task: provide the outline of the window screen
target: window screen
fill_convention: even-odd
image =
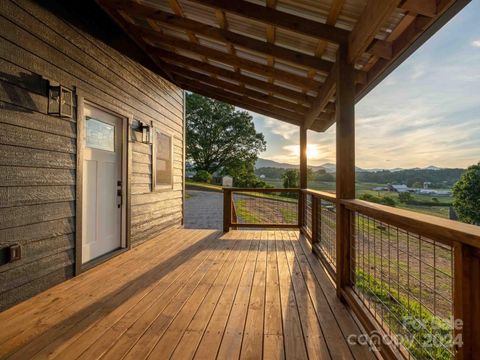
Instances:
[[[156,129],[154,140],[154,172],[155,176],[154,183],[154,189],[169,188],[172,186],[172,164],[173,160],[172,147],[172,138],[171,136],[160,131]]]

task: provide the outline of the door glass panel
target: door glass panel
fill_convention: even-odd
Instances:
[[[87,117],[86,124],[86,144],[88,147],[103,150],[114,152],[115,150],[115,128],[114,126],[92,118]]]

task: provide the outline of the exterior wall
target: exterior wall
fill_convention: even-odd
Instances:
[[[182,90],[97,39],[29,0],[0,0],[0,130],[0,249],[15,242],[22,245],[22,260],[5,264],[0,251],[0,310],[31,296],[73,276],[75,264],[76,131],[76,119],[63,119],[47,115],[47,78],[67,87],[81,91],[87,99],[107,108],[114,108],[131,117],[172,133],[174,137],[174,190],[151,192],[151,146],[135,141],[135,131],[130,140],[131,168],[129,172],[131,209],[130,242],[133,247],[167,228],[181,225],[183,213],[182,202],[183,197],[184,135],[183,129],[184,111]]]

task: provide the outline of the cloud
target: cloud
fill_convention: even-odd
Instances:
[[[474,47],[479,47],[480,49],[480,39],[472,41],[471,45]]]
[[[335,145],[328,141],[324,143],[308,143],[307,148],[307,160],[310,165],[318,165],[322,163],[334,161],[335,157]],[[300,149],[299,145],[295,145],[286,145],[282,147],[282,151],[275,155],[267,157],[268,159],[276,161],[289,163],[294,164],[298,164],[300,155]]]
[[[298,127],[278,120],[266,117],[265,120],[265,128],[269,129],[272,133],[280,136],[286,140],[290,140],[298,138],[299,132]]]

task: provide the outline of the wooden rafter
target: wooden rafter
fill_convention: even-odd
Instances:
[[[288,110],[295,110],[300,116],[304,114],[308,111],[308,107],[292,103],[292,102],[263,93],[259,91],[243,87],[221,79],[213,79],[208,75],[203,74],[177,66],[171,64],[167,64],[166,67],[170,73],[175,74],[175,77],[190,79],[190,81],[198,81],[210,84],[236,93],[240,95],[245,95],[251,98],[260,100],[275,106]]]
[[[341,10],[344,4],[345,0],[334,0],[332,4],[328,15],[326,24],[328,25],[335,26],[337,20]],[[315,50],[315,57],[321,58],[326,50],[328,44],[326,40],[320,39]],[[308,77],[312,79],[316,76],[317,72],[313,70],[309,70]]]
[[[400,2],[400,0],[369,0],[366,5],[361,15],[354,28],[350,34],[348,42],[348,48],[349,50],[348,59],[350,63],[354,63],[367,49],[380,29],[385,23],[390,18]]]
[[[305,67],[311,68],[321,72],[328,73],[333,63],[319,58],[298,52],[279,46],[274,45],[274,35],[267,37],[268,42],[266,42],[232,32],[224,29],[211,26],[159,10],[155,10],[148,6],[135,3],[122,2],[121,9],[131,15],[144,16],[148,19],[158,21],[169,25],[179,29],[187,30],[193,34],[200,34],[212,39],[240,46],[247,49],[255,51],[264,55],[274,57]],[[226,26],[224,20],[221,26]],[[235,52],[230,51],[230,54],[235,55]],[[149,29],[143,30],[148,31]]]
[[[329,103],[335,92],[337,79],[336,76],[336,71],[335,69],[337,65],[335,65],[322,87],[319,92],[315,100],[310,109],[305,116],[303,123],[303,127],[309,129],[315,121],[318,116],[319,116]]]
[[[161,49],[156,49],[156,54],[168,62],[180,63],[190,67],[193,67],[204,72],[241,82],[249,86],[277,94],[294,102],[300,102],[309,105],[314,99],[314,97],[306,95],[296,91],[264,81],[245,75],[241,74],[222,68],[209,64],[204,63],[200,61]]]
[[[185,17],[182,9],[180,5],[177,0],[168,0],[169,5],[170,7],[175,13],[176,14],[181,17]],[[186,31],[187,34],[191,42],[198,44],[199,43],[198,39],[194,33],[190,31]],[[203,56],[203,60],[204,62],[208,62],[208,58],[205,56]]]
[[[347,61],[350,65],[361,65],[361,70],[353,70],[357,101],[451,17],[467,4],[470,0],[350,0],[366,4],[361,14],[353,16],[353,31],[346,31],[337,21],[339,17],[348,18],[348,11],[343,9],[346,0],[324,0],[331,4],[328,14],[313,20],[306,10],[291,0],[288,6],[277,7],[277,0],[265,0],[264,5],[250,0],[188,0],[204,6],[194,6],[200,10],[195,18],[190,12],[194,7],[189,3],[187,13],[183,13],[184,0],[167,0],[170,11],[145,1],[129,0],[96,0],[158,65],[159,71],[180,86],[212,97],[216,94],[224,101],[270,116],[322,132],[333,123],[332,110],[336,109],[331,102],[336,97],[337,85],[332,79],[333,60],[323,59],[329,43],[336,44],[348,52]],[[276,42],[277,29],[286,29],[293,40],[283,46]],[[316,47],[307,49],[304,35],[316,39]],[[247,29],[237,20],[242,17],[251,28]],[[267,29],[264,36],[258,34],[257,28]]]
[[[270,44],[274,44],[275,42],[276,33],[276,29],[274,25],[269,24],[266,28],[266,35],[267,43]],[[277,0],[267,0],[265,5],[269,8],[274,9],[276,6]],[[267,61],[269,66],[275,66],[275,60],[274,56],[270,55],[268,56],[267,57]],[[271,76],[268,80],[271,84],[275,81],[274,80]]]
[[[223,9],[225,11],[230,12],[268,24],[284,28],[289,30],[316,38],[320,38],[335,43],[342,43],[346,41],[348,36],[348,31],[318,22],[284,12],[268,8],[264,6],[258,5],[242,0],[235,1],[229,0],[192,0],[211,7]]]
[[[300,126],[300,122],[295,112],[289,111],[275,107],[274,106],[233,93],[220,88],[211,86],[204,83],[194,83],[190,81],[182,82],[181,78],[176,78],[177,82],[181,84],[183,88],[214,99],[232,104],[233,105],[265,115],[276,118],[294,125]]]
[[[437,15],[437,0],[407,0],[402,4],[401,8],[416,14],[425,16],[429,17],[433,17]]]
[[[215,12],[215,17],[216,15],[217,22],[221,29],[226,30],[227,30],[228,26],[227,21],[224,10],[217,9]],[[235,48],[231,42],[226,43],[228,50],[232,55],[236,55],[236,51]],[[234,68],[236,72],[240,72],[240,71],[239,67],[235,66]]]
[[[271,77],[301,88],[306,87],[313,89],[320,87],[321,83],[286,71],[270,67],[260,63],[227,53],[199,44],[195,44],[185,40],[158,33],[152,30],[135,28],[137,31],[152,43],[155,43],[155,46],[151,46],[149,50],[155,54],[155,48],[167,45],[171,47],[176,48],[202,56],[206,56],[210,59],[233,66],[237,66],[242,69],[267,77]]]
[[[357,89],[357,98],[364,96],[372,85],[374,85],[394,68],[391,65],[393,61],[398,61],[398,59],[406,56],[415,50],[412,46],[415,42],[418,46],[428,38],[425,36],[418,41],[422,34],[425,35],[428,28],[430,35],[434,33],[435,27],[439,27],[445,22],[452,17],[466,5],[471,1],[469,0],[445,0],[437,3],[437,17],[446,13],[441,22],[432,18],[420,15],[412,16],[405,16],[405,19],[411,19],[411,21],[406,21],[403,27],[401,22],[396,30],[392,32],[388,40],[391,44],[392,54],[390,59],[381,58],[372,65],[367,74],[367,83]],[[395,40],[390,40],[391,37]]]

